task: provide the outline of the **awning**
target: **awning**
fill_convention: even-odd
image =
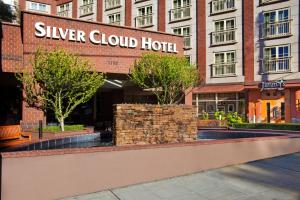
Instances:
[[[195,88],[193,91],[193,93],[225,93],[236,92],[240,92],[244,90],[244,85],[206,85],[206,86]]]

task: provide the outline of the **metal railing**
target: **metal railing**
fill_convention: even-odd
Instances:
[[[235,35],[235,31],[237,30],[233,29],[229,29],[231,30],[228,30],[212,32],[212,40],[211,44],[214,45],[220,45],[225,44],[232,43],[236,42]]]
[[[80,16],[89,15],[87,14],[92,14],[93,12],[93,5],[95,4],[91,3],[89,4],[88,4],[80,6],[79,11],[80,9]]]
[[[235,8],[235,0],[213,0],[212,3],[212,14],[214,14],[228,11],[236,9]]]
[[[65,10],[57,12],[57,15],[61,17],[71,17],[69,15],[70,11],[68,10]]]
[[[265,38],[270,38],[286,36],[291,34],[291,20],[284,20],[286,21],[282,21],[271,23],[266,23],[262,24],[262,37]]]
[[[266,58],[262,60],[263,64],[263,69],[265,73],[272,72],[287,72],[291,70],[291,57],[284,57],[280,58]]]
[[[260,4],[266,4],[275,2],[279,2],[283,0],[260,0]]]
[[[110,9],[121,6],[121,1],[119,0],[106,0],[105,4],[105,8],[108,9]]]
[[[150,26],[154,25],[153,24],[153,12],[152,14],[140,16],[137,16],[135,19],[136,27],[140,28]]]
[[[191,17],[191,5],[185,7],[183,7],[172,9],[170,11],[170,20],[171,22],[181,20],[186,19]]]
[[[187,35],[185,36],[184,37],[184,48],[191,48],[191,35]]]
[[[115,22],[111,22],[108,24],[115,25],[120,25],[120,21],[113,21]]]
[[[234,62],[230,62],[228,63],[213,64],[212,67],[212,77],[229,76],[237,75],[236,74],[236,63]]]

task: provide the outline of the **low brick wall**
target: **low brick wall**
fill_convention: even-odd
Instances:
[[[114,141],[117,146],[133,144],[154,144],[169,143],[188,142],[195,141],[197,137],[197,128],[196,107],[185,105],[162,105],[140,104],[118,104],[114,106]]]

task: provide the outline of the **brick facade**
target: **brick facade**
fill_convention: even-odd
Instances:
[[[118,104],[114,106],[114,136],[115,144],[118,146],[134,144],[156,144],[167,143],[188,142],[195,141],[197,137],[197,128],[196,107],[194,106],[181,105],[177,106],[171,105],[123,104]]]
[[[0,23],[1,27],[0,28],[0,39],[1,37],[0,44],[0,53],[1,57],[0,64],[0,71],[3,72],[14,72],[18,71],[22,68],[23,64],[23,50],[22,37],[19,25],[15,25],[6,23]]]
[[[22,20],[21,26],[3,23],[1,25],[2,32],[1,45],[1,72],[18,72],[30,67],[33,55],[38,48],[50,50],[57,48],[64,48],[89,60],[96,71],[107,73],[122,74],[128,74],[132,65],[136,59],[140,57],[142,53],[150,52],[148,50],[141,50],[141,43],[142,37],[148,38],[152,38],[152,41],[157,41],[173,43],[177,44],[178,55],[183,55],[183,38],[179,36],[164,33],[131,28],[127,27],[125,28],[94,22],[90,22],[73,19],[62,18],[55,16],[40,14],[36,13],[24,12],[22,16]],[[87,34],[85,42],[72,42],[67,40],[46,38],[39,38],[35,36],[35,22],[43,22],[47,26],[55,27],[59,28],[79,30],[83,31]],[[137,48],[126,48],[117,46],[101,45],[93,44],[89,39],[88,35],[92,30],[97,30],[107,35],[115,35],[135,38],[138,42]],[[32,108],[27,108],[25,101],[22,104],[22,120],[25,122],[34,122],[45,119],[43,113]]]

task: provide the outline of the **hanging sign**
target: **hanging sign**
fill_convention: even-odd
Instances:
[[[261,85],[261,91],[268,90],[284,90],[285,86],[285,81],[283,80],[280,80],[276,81],[272,81],[262,82]]]

